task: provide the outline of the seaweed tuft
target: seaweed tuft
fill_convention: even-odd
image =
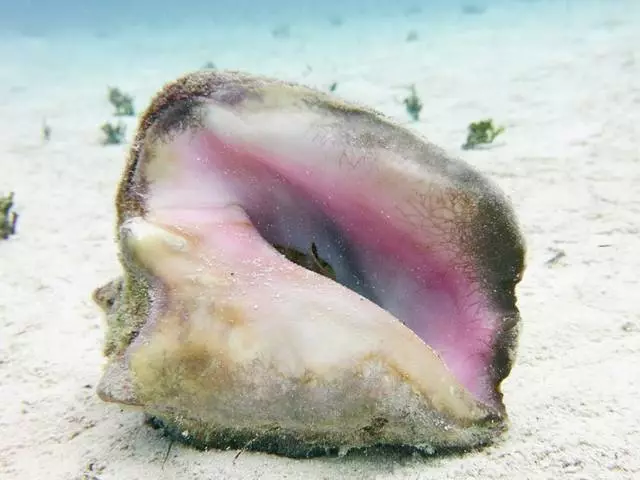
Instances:
[[[462,149],[467,150],[476,148],[478,145],[487,144],[491,144],[497,136],[503,133],[505,129],[504,127],[495,127],[492,119],[487,119],[471,123],[468,127],[468,131],[466,143],[462,145]]]
[[[15,193],[11,192],[6,196],[0,198],[0,239],[5,240],[16,233],[16,227],[18,218],[18,214],[13,209],[14,202],[13,201]]]
[[[420,115],[423,105],[416,91],[415,85],[410,86],[410,95],[403,100],[407,112],[411,118],[415,121],[419,120]]]
[[[114,125],[114,124],[107,122],[100,127],[104,135],[103,142],[102,140],[103,145],[115,145],[124,143],[126,131],[126,127],[121,121]]]
[[[109,102],[115,107],[115,116],[135,116],[135,110],[133,104],[133,98],[129,95],[125,94],[117,88],[110,87],[108,91],[108,96]]]

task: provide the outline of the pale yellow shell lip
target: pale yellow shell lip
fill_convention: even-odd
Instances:
[[[336,448],[357,448],[378,445],[404,445],[426,450],[478,446],[490,442],[507,427],[507,416],[496,384],[498,402],[488,403],[478,400],[457,380],[438,353],[392,314],[330,279],[289,262],[276,252],[242,216],[230,222],[225,212],[225,236],[222,240],[199,234],[202,224],[195,230],[174,225],[152,195],[143,206],[133,203],[138,182],[148,193],[165,178],[173,178],[173,158],[164,145],[174,145],[175,135],[158,134],[163,117],[157,112],[171,102],[172,89],[183,90],[177,98],[212,96],[216,89],[250,90],[249,99],[215,111],[210,127],[248,141],[262,141],[274,131],[257,129],[235,109],[275,109],[295,97],[302,121],[309,104],[321,105],[325,96],[297,87],[234,73],[212,72],[188,76],[167,87],[147,112],[120,189],[118,232],[124,277],[96,292],[94,298],[106,309],[109,329],[106,350],[109,360],[97,392],[103,400],[137,407],[160,419],[167,429],[195,445],[221,447],[253,445],[256,449],[294,456]],[[252,246],[252,256],[270,264],[266,267],[232,259],[225,251],[229,244]],[[358,108],[345,106],[383,130],[397,128]],[[517,309],[507,333],[517,337]],[[502,354],[509,369],[513,359],[509,347]],[[414,171],[409,162],[401,170],[393,163],[392,171]],[[413,147],[396,152],[399,159],[413,151]],[[184,118],[196,116],[197,108],[183,112]],[[442,180],[451,173],[426,173]],[[504,209],[505,223],[512,222],[509,211]],[[255,280],[266,271],[270,281]],[[322,114],[332,118],[334,105]],[[417,169],[412,182],[424,174]],[[467,168],[456,164],[454,171]]]

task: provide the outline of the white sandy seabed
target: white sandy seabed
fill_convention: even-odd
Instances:
[[[497,9],[481,16],[461,17],[456,27],[424,26],[419,18],[402,18],[367,25],[318,28],[292,26],[290,39],[272,39],[267,28],[159,32],[139,30],[93,35],[83,31],[53,38],[3,36],[0,55],[0,192],[14,191],[20,216],[17,235],[0,243],[0,479],[31,480],[349,478],[405,479],[623,479],[640,478],[640,276],[640,2],[613,1],[578,12],[559,7],[541,23],[537,3],[520,3],[521,14],[508,18]],[[297,460],[249,452],[200,452],[175,444],[163,465],[169,441],[142,424],[141,414],[102,403],[93,392],[101,371],[102,318],[90,300],[91,289],[119,272],[113,241],[113,197],[127,146],[102,147],[99,126],[113,117],[106,96],[107,85],[116,85],[134,94],[139,111],[164,83],[210,59],[223,68],[237,68],[299,81],[323,88],[336,81],[341,97],[373,106],[401,122],[409,120],[400,101],[414,82],[425,103],[422,120],[408,125],[496,180],[514,202],[528,242],[528,268],[518,293],[524,324],[517,365],[503,386],[513,427],[503,441],[478,453],[436,459],[358,456]],[[489,115],[508,128],[493,149],[461,151],[467,123]],[[41,141],[41,123],[46,118],[53,131],[50,142]],[[405,43],[407,31],[416,28],[419,41]],[[548,263],[560,251],[566,255],[553,264]],[[129,121],[129,140],[136,125]]]

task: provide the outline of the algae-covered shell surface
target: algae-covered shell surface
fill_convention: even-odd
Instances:
[[[379,445],[404,446],[430,451],[481,446],[499,437],[509,424],[499,384],[509,374],[514,360],[520,321],[514,290],[524,270],[524,245],[515,216],[504,195],[477,171],[382,115],[303,86],[236,72],[207,71],[189,74],[169,84],[156,96],[142,118],[116,195],[117,237],[123,276],[95,290],[94,298],[107,314],[106,367],[97,392],[103,400],[138,407],[177,437],[200,447],[253,449],[291,456],[308,456]]]

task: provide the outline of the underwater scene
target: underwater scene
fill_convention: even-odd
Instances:
[[[111,0],[5,0],[0,3],[0,249],[0,479],[94,480],[211,479],[640,479],[640,378],[634,360],[640,356],[640,321],[635,294],[640,284],[640,0],[263,0]]]

